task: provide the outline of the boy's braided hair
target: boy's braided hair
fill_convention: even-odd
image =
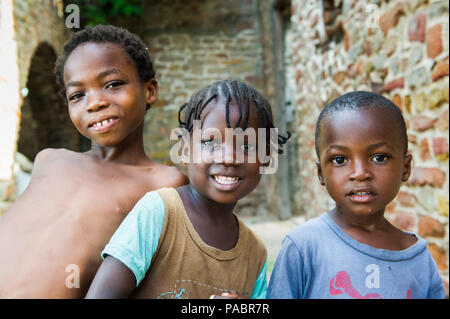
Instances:
[[[225,101],[226,115],[226,123],[227,127],[231,128],[229,117],[229,105],[233,100],[239,108],[239,118],[236,127],[240,127],[242,122],[244,131],[248,126],[250,105],[253,104],[257,110],[262,124],[262,128],[275,128],[273,121],[271,106],[262,93],[245,82],[238,80],[227,80],[216,82],[200,90],[192,96],[188,103],[183,104],[180,108],[178,115],[179,127],[184,128],[190,132],[193,128],[193,120],[199,120],[203,111],[212,100],[217,100],[222,97]],[[292,134],[288,131],[286,137],[278,134],[278,153],[281,154],[283,153],[282,147]],[[243,120],[243,110],[245,107],[245,116]]]
[[[155,71],[149,54],[146,46],[142,40],[137,36],[122,28],[110,25],[97,25],[93,27],[87,27],[84,29],[73,34],[68,41],[64,45],[62,54],[59,56],[55,64],[55,72],[58,84],[62,89],[61,93],[65,93],[64,76],[64,66],[70,54],[80,45],[87,42],[102,43],[111,43],[120,45],[128,54],[136,66],[140,78],[144,83],[155,77]],[[147,105],[147,109],[151,106]]]

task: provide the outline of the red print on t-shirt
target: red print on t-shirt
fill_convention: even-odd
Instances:
[[[336,278],[331,279],[329,286],[330,294],[333,295],[339,295],[345,293],[351,297],[355,299],[383,299],[380,295],[376,293],[369,293],[364,296],[355,289],[352,284],[350,277],[346,271],[341,271],[337,273]],[[411,290],[409,289],[406,294],[406,298],[409,299],[411,298]]]

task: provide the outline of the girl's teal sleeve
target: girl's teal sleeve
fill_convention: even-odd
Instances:
[[[267,259],[266,260],[262,269],[255,283],[253,292],[250,298],[251,299],[266,299],[267,291],[267,281],[266,277]]]
[[[141,282],[150,266],[151,260],[158,246],[159,238],[160,238],[164,222],[165,212],[164,202],[158,193],[154,192],[149,192],[140,199],[131,211],[122,222],[105,247],[101,254],[102,258],[109,255],[119,260],[124,264],[132,271],[136,278],[136,287]]]

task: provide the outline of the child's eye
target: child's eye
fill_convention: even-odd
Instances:
[[[122,81],[114,80],[116,81],[112,81],[107,84],[105,88],[115,88],[120,86],[124,83]]]
[[[70,95],[69,94],[68,100],[73,102],[74,101],[75,101],[82,97],[84,95],[81,93],[74,93]]]
[[[343,156],[336,156],[331,159],[331,163],[335,165],[342,165],[346,163],[347,161],[347,159]]]
[[[373,156],[369,159],[372,161],[377,162],[386,162],[390,157],[388,155],[384,154],[377,154]]]
[[[207,139],[209,140],[205,140],[201,141],[202,145],[208,149],[213,150],[218,148],[219,147],[219,143],[216,140],[212,139]]]
[[[253,144],[244,143],[243,145],[242,143],[241,150],[243,152],[250,152],[255,150],[256,148],[257,147]]]

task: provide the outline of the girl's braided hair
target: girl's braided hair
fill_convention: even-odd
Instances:
[[[225,98],[226,118],[226,126],[231,129],[229,118],[229,108],[230,102],[234,101],[239,109],[239,118],[236,127],[240,127],[243,122],[243,130],[246,130],[248,126],[250,105],[253,104],[257,110],[262,124],[262,128],[275,128],[270,104],[261,92],[244,82],[239,80],[226,80],[224,81],[219,81],[209,85],[195,93],[188,102],[184,104],[180,107],[178,115],[179,127],[185,129],[190,132],[193,129],[194,121],[199,120],[203,111],[212,100],[217,100],[220,98]],[[292,135],[288,130],[286,136],[278,135],[278,154],[284,153],[282,147]],[[243,110],[245,107],[245,116],[243,119]]]

